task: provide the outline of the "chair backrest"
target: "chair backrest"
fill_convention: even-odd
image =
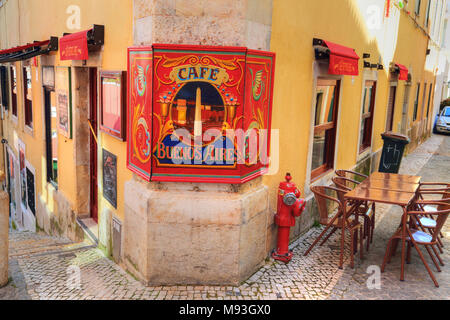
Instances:
[[[338,176],[347,178],[355,180],[361,182],[367,178],[368,178],[368,176],[364,174],[357,172],[349,170],[348,170],[338,169],[340,170],[335,170],[336,175]]]
[[[319,214],[319,222],[324,225],[328,224],[329,218],[329,207],[326,200],[336,202],[341,215],[343,211],[343,207],[341,201],[337,198],[332,197],[331,195],[327,194],[327,192],[333,192],[333,191],[337,193],[339,198],[339,192],[344,193],[347,191],[345,190],[327,186],[314,186],[310,188],[314,195],[317,203]]]
[[[356,181],[355,180],[340,176],[337,176],[332,178],[333,183],[335,184],[338,189],[341,189],[346,191],[350,191],[354,189],[360,182]],[[342,192],[338,192],[338,197],[341,202],[343,202],[343,194]]]
[[[447,198],[445,202],[441,202],[441,200],[434,201],[432,200],[425,200],[419,201],[422,205],[426,205],[437,206],[437,211],[414,211],[408,213],[410,214],[420,215],[424,214],[436,216],[436,226],[433,230],[433,237],[432,235],[433,242],[435,242],[450,213],[450,199]]]

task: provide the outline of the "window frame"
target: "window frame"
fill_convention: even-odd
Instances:
[[[58,190],[58,181],[53,175],[53,150],[52,131],[51,120],[52,122],[51,111],[51,92],[54,92],[56,101],[56,92],[54,87],[44,85],[43,88],[44,103],[44,107],[45,137],[46,161],[47,175],[46,173],[47,182],[53,185]],[[58,122],[56,124],[56,133],[58,136]],[[57,118],[54,120],[57,122]],[[58,177],[58,175],[55,176]]]
[[[420,16],[421,2],[421,0],[415,0],[415,14],[416,16]]]
[[[18,90],[17,73],[17,69],[15,65],[10,65],[10,85],[11,105],[11,114],[16,120],[18,117],[18,111],[17,98]],[[15,86],[16,93],[14,93],[14,88]]]
[[[1,104],[3,109],[6,113],[9,109],[9,78],[8,67],[6,66],[0,66],[1,71],[0,72],[0,81],[1,89],[0,93],[1,99]]]
[[[33,80],[32,71],[32,67],[29,65],[23,65],[22,68],[22,76],[23,88],[22,92],[23,98],[23,112],[24,123],[25,127],[26,127],[32,130],[33,128],[33,100],[28,99],[29,89],[31,92],[31,96],[32,94],[32,78]],[[30,84],[30,88],[28,88],[28,69],[29,67],[30,75],[30,79],[29,77]]]
[[[386,109],[387,115],[386,113],[386,118],[385,131],[392,131],[394,127],[395,106],[396,102],[398,85],[396,84],[391,83],[389,84],[388,99],[388,104]],[[389,102],[391,91],[392,89],[393,91],[393,101],[392,105],[391,116],[389,120],[389,110],[390,106]]]
[[[373,120],[374,116],[375,100],[377,88],[377,80],[365,80],[364,87],[364,96],[361,108],[361,126],[363,119],[365,123],[363,135],[358,142],[359,146],[359,153],[361,154],[366,150],[371,147],[372,143]],[[369,102],[368,111],[364,114],[365,101],[365,96],[368,88],[372,88],[371,96]]]
[[[335,150],[337,133],[338,111],[339,104],[340,98],[340,92],[341,80],[319,77],[317,80],[315,91],[315,96],[317,96],[317,87],[335,85],[334,95],[332,121],[319,125],[315,125],[315,119],[316,115],[314,111],[313,135],[320,132],[325,131],[326,138],[325,139],[325,147],[324,145],[325,153],[324,155],[325,159],[325,163],[318,167],[314,169],[311,168],[310,178],[312,183],[313,182],[318,179],[325,173],[333,169],[334,167]],[[331,145],[327,145],[327,143],[331,143]],[[312,163],[312,157],[311,159],[311,165]],[[314,154],[314,150],[312,151]],[[313,142],[314,145],[314,139]]]
[[[99,75],[99,86],[100,90],[99,99],[99,127],[100,131],[104,132],[118,139],[123,142],[126,138],[126,71],[114,71],[100,70]],[[116,131],[104,124],[104,107],[105,107],[103,99],[103,79],[114,79],[120,83],[120,102],[119,110],[120,114],[118,115],[120,119],[120,128],[119,132]]]
[[[416,95],[414,103],[413,116],[412,120],[414,123],[417,119],[418,109],[420,94],[420,90],[421,84],[419,81],[417,84],[416,91]]]
[[[427,109],[426,116],[427,120],[429,118],[429,114],[431,98],[433,86],[433,82],[431,82],[429,87],[429,91],[427,105]]]
[[[431,0],[428,0],[426,12],[425,21],[425,26],[428,27],[429,27],[430,22],[429,20],[430,14],[431,4]]]

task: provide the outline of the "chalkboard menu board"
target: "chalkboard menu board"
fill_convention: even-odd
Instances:
[[[103,197],[107,200],[117,209],[117,157],[113,154],[104,149],[103,150]]]
[[[27,193],[27,198],[28,206],[29,210],[34,214],[32,215],[36,215],[35,202],[35,177],[28,167],[26,167],[26,173]]]

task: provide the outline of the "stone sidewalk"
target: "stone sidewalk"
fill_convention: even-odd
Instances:
[[[340,232],[333,235],[323,246],[314,248],[306,258],[303,254],[322,229],[313,228],[290,245],[294,252],[294,259],[287,265],[268,259],[262,268],[239,286],[171,286],[145,287],[103,255],[100,250],[85,243],[72,243],[66,239],[56,238],[41,234],[10,232],[10,284],[0,290],[0,299],[173,299],[214,300],[294,299],[450,299],[450,268],[446,265],[439,274],[425,251],[424,254],[441,287],[435,288],[416,252],[412,251],[412,262],[405,267],[405,281],[399,281],[400,271],[400,254],[396,255],[381,276],[380,288],[369,289],[367,285],[371,269],[381,265],[387,241],[394,231],[400,220],[401,213],[399,208],[380,204],[377,208],[377,218],[373,244],[361,262],[356,256],[354,270],[348,266],[348,249],[343,270],[338,269]],[[434,135],[412,153],[403,159],[400,173],[421,175],[424,181],[448,181],[450,177],[450,137]],[[445,227],[444,254],[440,255],[446,263],[450,261],[450,220]]]

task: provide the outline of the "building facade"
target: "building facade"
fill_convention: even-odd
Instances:
[[[291,240],[308,230],[318,218],[310,186],[330,183],[335,169],[350,169],[367,173],[378,170],[383,141],[380,133],[392,131],[408,135],[410,139],[406,152],[413,150],[430,135],[442,85],[438,82],[445,26],[446,0],[341,0],[308,1],[288,0],[217,0],[211,1],[163,0],[71,0],[2,0],[0,5],[0,61],[2,68],[2,166],[8,174],[7,185],[11,200],[11,219],[16,228],[62,235],[78,241],[88,235],[120,265],[147,284],[202,283],[238,283],[256,271],[275,246],[277,230],[274,224],[278,185],[289,171],[307,201],[306,209],[291,232]],[[130,74],[130,51],[170,53],[168,47],[191,52],[175,45],[195,45],[197,57],[218,45],[223,52],[240,50],[256,56],[256,50],[274,53],[274,76],[271,114],[270,164],[267,173],[238,183],[145,179],[130,168],[127,149],[140,133],[124,134],[131,126],[130,93],[126,88],[143,79]],[[187,109],[179,103],[180,115]],[[179,175],[189,172],[180,167]]]

